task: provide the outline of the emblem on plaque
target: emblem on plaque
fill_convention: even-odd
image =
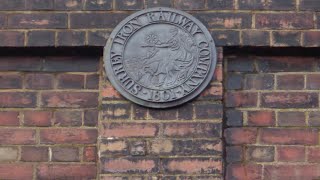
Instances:
[[[109,79],[113,86],[126,98],[138,104],[149,107],[158,108],[165,108],[179,105],[188,101],[200,94],[209,83],[214,73],[216,62],[216,52],[214,42],[210,34],[203,24],[192,16],[184,12],[169,8],[151,8],[134,13],[121,22],[113,31],[105,47],[104,54],[104,60],[106,72]]]

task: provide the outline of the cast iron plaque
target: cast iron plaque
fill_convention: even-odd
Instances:
[[[149,107],[158,108],[163,108],[175,106],[186,102],[200,94],[209,83],[213,76],[216,63],[216,52],[214,42],[210,34],[203,24],[192,16],[181,11],[169,8],[151,8],[134,13],[122,21],[113,31],[105,47],[104,54],[104,60],[106,72],[109,79],[113,86],[126,98],[138,104]]]

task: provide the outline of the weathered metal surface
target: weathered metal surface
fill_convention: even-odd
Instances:
[[[104,54],[104,60],[106,72],[109,79],[113,86],[126,98],[138,104],[149,107],[158,108],[165,108],[179,105],[188,101],[200,94],[209,83],[214,73],[216,62],[216,52],[214,42],[210,34],[203,24],[192,16],[181,11],[169,8],[153,8],[140,11],[131,15],[121,22],[113,31],[105,47]]]

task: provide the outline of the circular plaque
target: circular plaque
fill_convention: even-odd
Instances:
[[[122,21],[112,32],[104,50],[104,60],[106,72],[109,79],[113,86],[126,98],[138,104],[149,107],[158,108],[165,108],[179,105],[188,101],[200,94],[209,83],[214,73],[216,62],[216,52],[214,42],[210,34],[203,24],[192,16],[184,12],[169,8],[151,8],[134,13]]]

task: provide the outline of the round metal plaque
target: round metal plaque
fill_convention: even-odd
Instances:
[[[200,94],[209,83],[212,78],[216,64],[216,52],[214,42],[210,34],[203,24],[192,16],[184,12],[169,8],[151,8],[134,13],[121,22],[113,31],[105,47],[104,54],[104,60],[106,72],[109,79],[113,86],[126,98],[138,104],[149,107],[158,108],[165,108],[179,105],[188,101]]]

